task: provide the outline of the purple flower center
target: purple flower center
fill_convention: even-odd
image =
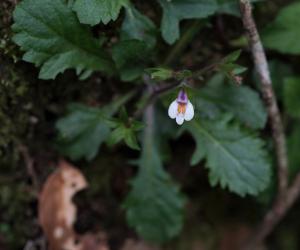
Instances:
[[[180,90],[179,94],[178,92],[177,102],[183,104],[187,104],[188,102],[188,97],[185,91],[184,90]]]

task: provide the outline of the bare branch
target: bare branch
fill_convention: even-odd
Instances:
[[[247,33],[249,44],[251,48],[254,61],[256,69],[258,73],[261,84],[261,90],[264,98],[272,129],[272,133],[275,144],[276,155],[278,168],[278,191],[280,196],[284,193],[287,187],[288,177],[288,162],[287,157],[285,136],[280,114],[277,104],[276,98],[273,90],[267,61],[265,53],[257,30],[255,22],[252,15],[252,10],[250,2],[247,0],[240,0],[240,6],[242,15],[243,23]]]
[[[273,89],[265,53],[257,30],[255,22],[252,15],[252,9],[249,0],[240,0],[240,5],[244,26],[246,30],[254,61],[260,80],[262,93],[265,101],[272,129],[273,139],[274,139],[278,169],[278,195],[276,200],[269,212],[265,216],[260,226],[251,239],[243,249],[253,249],[267,237],[284,216],[299,196],[300,192],[300,172],[289,189],[288,186],[288,164],[284,131],[279,110],[277,104],[275,95]]]
[[[29,176],[31,179],[34,190],[34,192],[38,193],[39,189],[39,183],[37,175],[34,168],[34,161],[30,155],[28,149],[25,145],[21,144],[19,144],[18,147],[19,151],[22,155],[27,169],[27,172]]]
[[[275,227],[282,219],[300,195],[300,173],[298,173],[292,184],[290,188],[288,188],[284,194],[283,194],[285,198],[278,199],[273,205],[271,209],[265,216],[261,224],[258,229],[255,233],[253,237],[241,248],[244,250],[251,250],[256,249],[256,246],[260,243],[272,232]]]

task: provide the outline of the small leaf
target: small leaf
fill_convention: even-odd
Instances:
[[[125,18],[122,25],[121,34],[121,39],[124,40],[129,40],[134,39],[143,41],[147,44],[148,48],[152,48],[155,46],[156,42],[156,28],[153,22],[146,16],[142,14],[136,9],[131,5],[128,5],[126,9],[126,13]]]
[[[237,125],[230,124],[228,116],[217,120],[195,120],[185,125],[185,127],[193,136],[196,142],[196,150],[192,157],[191,163],[194,165],[206,157],[206,165],[209,170],[209,179],[212,186],[220,184],[222,188],[228,187],[230,191],[234,192],[242,196],[247,194],[256,195],[267,187],[269,183],[271,174],[270,165],[266,158],[267,153],[264,149],[264,143],[256,136],[240,129]]]
[[[74,68],[78,74],[85,75],[95,70],[99,70],[111,74],[114,70],[114,65],[110,57],[100,46],[97,40],[93,38],[89,29],[79,23],[75,14],[64,4],[62,0],[25,0],[18,4],[14,12],[14,19],[15,23],[13,27],[15,34],[13,38],[14,42],[20,46],[22,50],[26,51],[23,57],[25,61],[33,63],[37,66],[41,66],[39,77],[42,79],[54,79],[58,74],[63,72],[67,69]]]
[[[185,200],[179,191],[179,189],[168,174],[163,168],[161,159],[157,149],[153,133],[145,133],[142,154],[138,162],[139,168],[137,175],[131,182],[132,189],[125,200],[124,206],[126,209],[126,215],[128,223],[131,227],[134,227],[138,234],[147,241],[158,243],[162,243],[170,239],[179,234],[183,224],[183,215]]]
[[[217,4],[215,0],[178,0],[174,1],[162,0],[158,0],[160,4],[163,9],[163,15],[161,25],[162,35],[164,39],[167,43],[172,44],[179,38],[180,34],[180,30],[179,25],[180,21],[184,19],[199,18],[205,18],[213,14],[217,11]]]
[[[137,40],[125,40],[121,41],[114,46],[112,52],[113,58],[116,64],[121,76],[121,80],[126,81],[132,81],[136,79],[141,76],[145,68],[146,61],[149,60],[149,51],[147,50],[147,46],[144,42]]]
[[[140,131],[144,126],[141,122],[130,119],[129,119],[126,111],[125,108],[122,108],[118,119],[114,119],[113,124],[114,130],[111,134],[107,141],[109,145],[113,145],[118,143],[124,140],[127,145],[131,148],[135,150],[140,150],[136,137],[136,132]]]
[[[246,125],[252,128],[256,129],[260,128],[264,128],[267,120],[267,114],[263,103],[257,92],[253,90],[246,86],[239,86],[224,84],[224,76],[220,74],[216,74],[207,84],[206,86],[200,89],[193,92],[193,99],[192,101],[199,112],[206,117],[215,118],[221,114],[225,111],[231,113],[239,120]]]
[[[300,31],[299,29],[300,21],[299,17],[300,13],[300,4],[297,0],[296,2],[289,5],[281,10],[276,18],[264,31],[262,35],[263,42],[266,47],[272,49],[276,50],[283,53],[296,54],[300,54],[300,42],[299,44],[300,36]]]
[[[233,52],[226,56],[223,60],[224,63],[232,63],[236,61],[240,56],[241,52],[241,50],[237,50]]]
[[[106,24],[111,21],[115,21],[117,18],[119,14],[122,7],[127,5],[128,1],[129,0],[74,0],[73,3],[72,9],[76,12],[81,23],[88,24],[93,26],[101,22],[105,23]]]
[[[296,118],[300,118],[300,77],[289,77],[284,80],[284,103],[288,114],[293,117]]]
[[[150,68],[145,70],[149,73],[150,73],[151,78],[159,81],[163,81],[169,79],[173,77],[173,70],[170,69],[157,67],[158,68]]]

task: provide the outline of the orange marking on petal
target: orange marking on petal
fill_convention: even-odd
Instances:
[[[186,110],[186,106],[188,105],[182,103],[178,103],[178,108],[177,109],[178,113],[180,113],[185,114]]]

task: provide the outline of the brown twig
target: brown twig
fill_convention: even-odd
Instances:
[[[257,30],[255,22],[252,15],[252,8],[250,2],[247,0],[240,0],[240,6],[242,15],[243,23],[247,33],[248,39],[252,52],[256,69],[260,79],[261,85],[262,94],[265,101],[272,129],[272,133],[275,144],[276,155],[277,159],[278,171],[278,189],[280,196],[284,193],[287,187],[288,175],[288,166],[285,137],[284,131],[279,110],[277,104],[276,98],[272,86],[272,82],[270,76],[268,65],[265,53]]]
[[[278,195],[271,209],[265,216],[260,226],[245,248],[248,249],[253,249],[269,235],[298,197],[300,192],[300,172],[289,189],[288,186],[288,164],[284,131],[279,110],[277,104],[275,95],[273,89],[265,53],[257,30],[255,22],[252,15],[252,9],[249,0],[240,0],[240,6],[242,15],[243,23],[247,33],[249,44],[251,48],[254,61],[260,80],[263,97],[265,101],[272,129],[272,133],[275,144],[276,155],[278,168],[277,170],[278,174]]]
[[[144,79],[143,79],[147,86],[153,86],[149,92],[149,95],[143,105],[134,113],[133,117],[136,118],[140,117],[144,112],[149,105],[153,104],[158,97],[163,94],[179,86],[184,82],[188,81],[188,79],[196,79],[200,80],[202,78],[203,74],[216,70],[219,64],[219,62],[215,62],[199,70],[192,73],[189,77],[185,78],[186,77],[178,78],[178,75],[182,74],[182,71],[178,71],[173,75],[177,75],[177,76],[173,78],[177,81],[176,82],[166,83],[155,87],[155,83],[152,83],[150,78],[149,75],[144,75]]]
[[[248,250],[252,250],[268,236],[273,230],[275,226],[279,223],[296,200],[299,196],[300,192],[300,174],[298,174],[292,184],[290,188],[287,189],[285,193],[284,192],[285,198],[277,199],[270,210],[268,211],[259,227],[252,238],[246,243],[243,249]]]
[[[38,193],[39,189],[39,183],[38,178],[34,169],[34,161],[32,157],[30,155],[28,149],[25,145],[21,144],[18,145],[19,151],[22,155],[27,169],[27,172],[32,182],[33,188],[34,188],[34,192]]]
[[[181,82],[174,82],[176,83],[171,83],[165,84],[156,88],[152,88],[152,90],[149,95],[147,99],[141,107],[134,113],[133,117],[136,118],[140,117],[142,115],[149,105],[153,104],[158,97],[159,96],[177,87],[180,83]]]

